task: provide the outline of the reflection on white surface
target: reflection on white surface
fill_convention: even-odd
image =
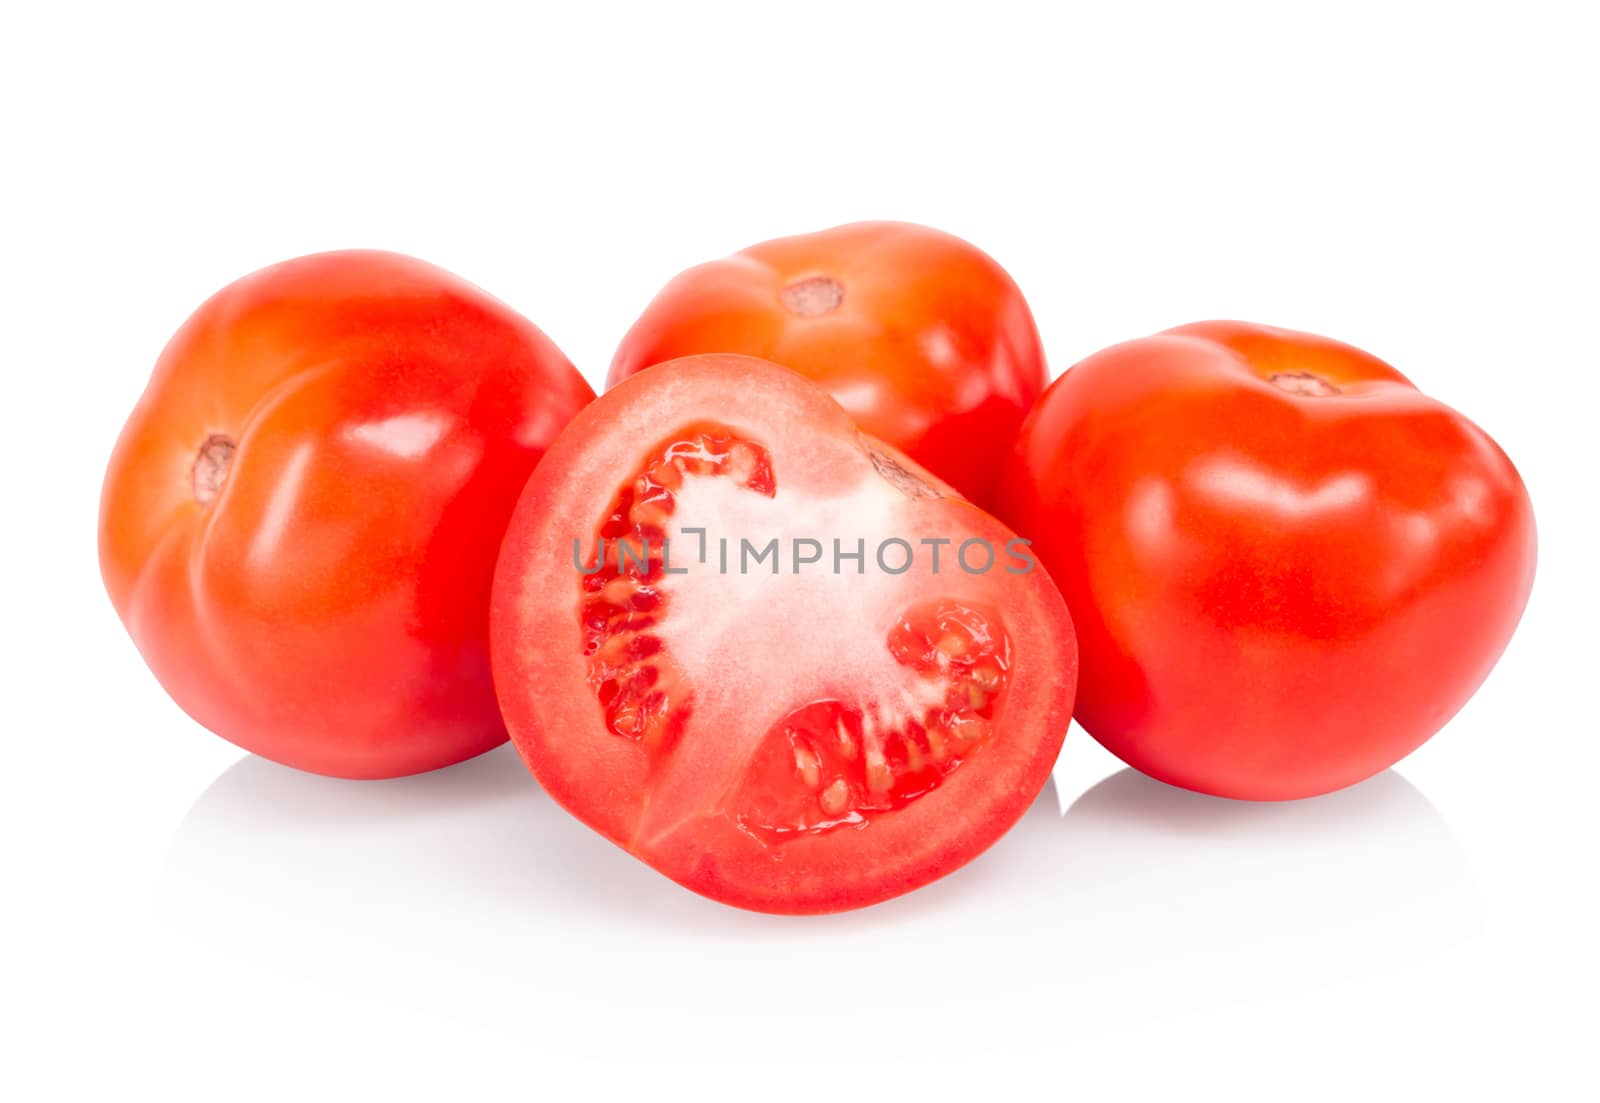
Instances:
[[[1014,830],[980,861],[921,891],[863,912],[801,920],[739,912],[685,892],[579,825],[536,788],[509,747],[471,762],[431,775],[388,782],[343,782],[303,775],[251,757],[228,769],[198,800],[178,831],[163,883],[163,920],[180,943],[205,942],[230,966],[302,977],[323,989],[397,1001],[450,992],[456,1013],[538,1030],[579,1051],[604,1051],[609,1030],[686,1017],[755,1046],[769,1045],[776,1014],[791,1045],[835,1027],[839,1007],[890,1003],[901,1010],[872,1026],[880,1041],[924,1045],[959,1021],[963,1034],[1050,1039],[1064,1027],[1102,1027],[1117,1016],[1165,1017],[1201,1013],[1218,998],[1264,1002],[1399,961],[1473,923],[1473,895],[1460,850],[1439,815],[1411,785],[1392,771],[1345,792],[1294,804],[1249,805],[1184,793],[1125,770],[1088,789],[1063,813],[1052,785]]]
[[[1179,790],[1125,768],[1088,790],[1067,809],[1062,890],[1074,899],[1073,926],[1106,948],[1109,959],[1155,983],[1164,974],[1228,984],[1254,976],[1291,984],[1333,981],[1354,965],[1376,960],[1399,960],[1419,946],[1476,928],[1475,896],[1461,851],[1443,819],[1419,792],[1397,773],[1389,770],[1360,785],[1312,800],[1278,803],[1228,801]]]

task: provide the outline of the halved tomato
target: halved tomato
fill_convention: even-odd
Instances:
[[[577,416],[554,444],[523,493],[501,552],[492,602],[491,645],[495,684],[512,737],[532,772],[557,801],[596,830],[673,879],[714,899],[757,910],[807,914],[864,906],[918,887],[959,867],[996,841],[1028,807],[1048,777],[1069,722],[1076,684],[1076,643],[1066,606],[1022,540],[904,456],[864,434],[823,390],[784,368],[748,357],[710,354],[660,364],[624,381]]]

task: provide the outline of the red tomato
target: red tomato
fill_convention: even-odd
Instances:
[[[344,252],[300,258],[248,275],[208,300],[170,340],[111,457],[101,502],[100,555],[107,591],[140,651],[173,699],[200,723],[250,751],[305,770],[347,777],[387,777],[432,769],[475,755],[505,741],[489,674],[486,633],[489,589],[500,537],[521,486],[554,436],[593,393],[553,344],[533,325],[477,288],[422,262],[386,253]]]
[[[741,353],[776,361],[820,383],[865,430],[904,452],[980,505],[989,505],[998,471],[1019,424],[1049,380],[1032,314],[1015,282],[994,260],[959,238],[920,226],[888,222],[866,222],[760,244],[731,257],[694,267],[669,282],[626,335],[610,368],[610,385],[656,362],[703,352]]]
[[[557,801],[600,833],[688,888],[741,907],[784,913],[821,912],[872,904],[947,874],[988,847],[1025,811],[1048,777],[1070,717],[1077,659],[1070,621],[1054,585],[1009,531],[906,458],[863,434],[826,394],[791,371],[740,356],[700,356],[660,366],[618,385],[573,420],[524,490],[502,549],[491,614],[495,682],[512,737],[532,771]]]
[[[1302,798],[1350,785],[1390,766],[1441,728],[1485,678],[1509,639],[1526,602],[1535,569],[1535,531],[1530,502],[1518,474],[1501,450],[1469,420],[1422,394],[1390,366],[1355,348],[1315,336],[1237,322],[1211,322],[1112,347],[1073,367],[1046,392],[1021,432],[1003,490],[999,514],[1036,545],[1072,609],[1083,651],[1083,680],[1076,718],[1124,761],[1164,781],[1211,794],[1256,799]]]

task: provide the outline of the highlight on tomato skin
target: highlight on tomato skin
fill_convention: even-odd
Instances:
[[[997,513],[1034,545],[1072,609],[1082,651],[1083,677],[1075,715],[1086,731],[1129,764],[1171,784],[1220,796],[1267,801],[1308,797],[1356,783],[1392,765],[1436,733],[1482,684],[1513,634],[1532,587],[1536,556],[1535,518],[1524,482],[1502,450],[1469,419],[1422,393],[1392,366],[1352,346],[1313,335],[1243,322],[1207,322],[1116,345],[1075,365],[1044,394],[1021,429],[1003,483]]]
[[[896,222],[860,222],[814,233],[767,241],[729,257],[692,267],[670,280],[625,335],[611,365],[608,387],[662,360],[703,353],[740,353],[781,363],[820,384],[848,411],[863,430],[910,456],[980,506],[990,506],[998,473],[1019,424],[1049,379],[1035,322],[1020,289],[999,263],[960,238],[926,227]]]
[[[110,458],[101,497],[99,551],[106,591],[143,657],[169,695],[200,724],[250,751],[300,769],[349,778],[390,777],[441,768],[506,741],[490,679],[487,632],[490,581],[504,526],[523,484],[558,431],[594,394],[552,342],[531,323],[478,288],[422,261],[389,253],[352,251],[312,255],[274,265],[232,283],[200,306],[168,343]]]
[[[623,381],[571,421],[530,480],[513,515],[496,572],[490,622],[495,684],[513,740],[533,774],[556,801],[604,836],[682,885],[717,900],[753,910],[803,915],[866,906],[926,884],[977,857],[1021,816],[1048,779],[1070,719],[1077,669],[1072,622],[1054,585],[1017,536],[908,458],[863,433],[826,393],[793,372],[746,356],[706,355],[671,361]]]

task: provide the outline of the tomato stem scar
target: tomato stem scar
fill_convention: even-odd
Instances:
[[[792,313],[800,317],[817,317],[837,309],[842,303],[844,296],[843,285],[837,280],[828,276],[816,276],[795,281],[784,287],[780,293],[783,304]]]
[[[1340,388],[1321,376],[1308,372],[1276,372],[1269,377],[1269,382],[1289,393],[1300,396],[1313,397],[1325,397],[1343,393]]]
[[[862,443],[866,450],[877,473],[908,498],[936,498],[941,496],[934,488],[902,466],[877,448],[863,436]]]
[[[236,447],[235,442],[228,436],[221,434],[212,434],[205,439],[198,451],[191,471],[193,496],[197,504],[207,509],[218,496],[226,477],[228,467]]]

